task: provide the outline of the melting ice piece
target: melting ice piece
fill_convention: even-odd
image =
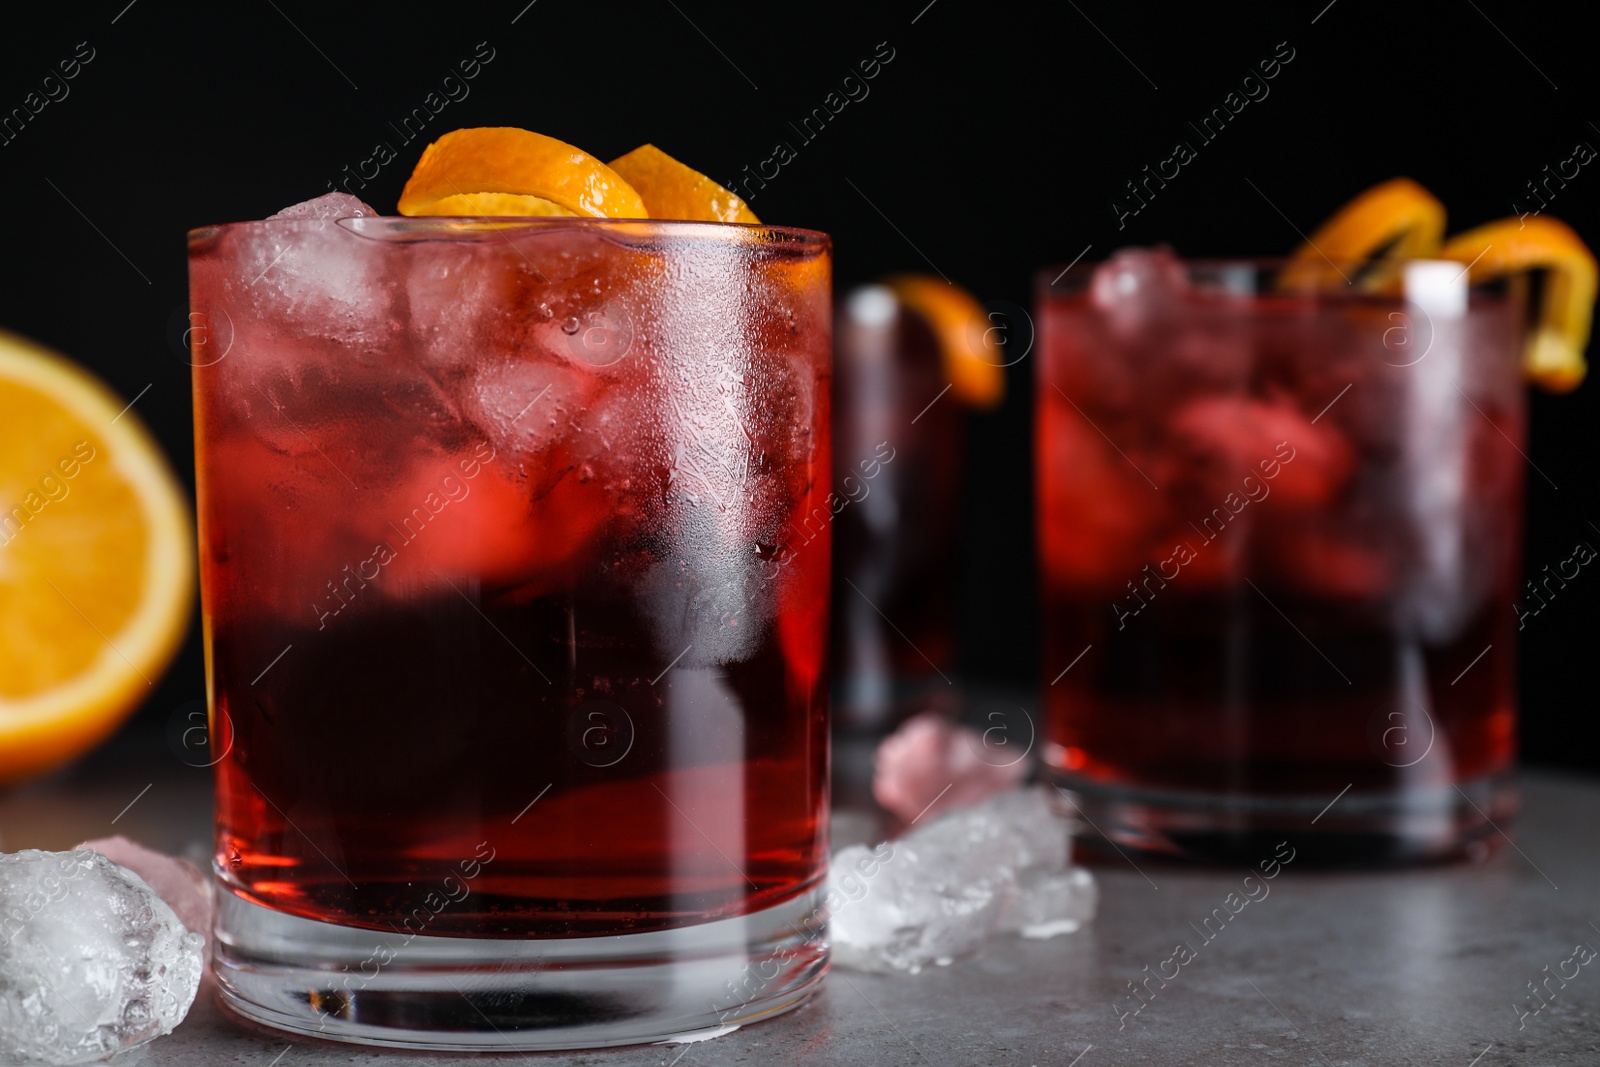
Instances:
[[[1031,768],[1028,759],[999,746],[986,746],[984,736],[935,712],[925,712],[909,719],[879,745],[875,758],[873,793],[879,804],[905,821],[916,819],[921,815],[974,804],[1016,787]]]
[[[871,851],[860,845],[839,851],[830,868],[828,901],[834,963],[863,970],[916,973],[931,963],[944,964],[979,947],[996,929],[1020,929],[1035,937],[1067,932],[1092,918],[1097,900],[1092,875],[1067,868],[1068,826],[1053,812],[1047,790],[1039,788],[1005,793],[975,807],[963,809],[924,824],[903,837]]]
[[[1018,883],[1016,897],[1002,925],[1002,929],[1017,932],[1028,939],[1043,939],[1076,931],[1093,918],[1098,905],[1098,889],[1092,875],[1082,867],[1058,870],[1035,869],[1024,872]]]
[[[30,850],[0,856],[0,1020],[0,1063],[34,1060],[55,1064],[77,1064],[100,1060],[168,1033],[184,1018],[195,997],[203,968],[203,936],[186,930],[170,907],[141,879],[95,851],[83,849],[59,853]]]
[[[193,862],[151,850],[120,835],[82,842],[77,849],[93,849],[137,875],[154,890],[174,912],[186,928],[209,938],[212,927],[214,908],[211,883]]]
[[[352,194],[339,192],[331,192],[315,198],[289,206],[270,216],[268,220],[299,219],[331,219],[377,217],[379,213]]]

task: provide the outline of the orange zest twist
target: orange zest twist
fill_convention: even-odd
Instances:
[[[1597,289],[1597,259],[1569,225],[1543,215],[1522,220],[1511,218],[1489,223],[1452,238],[1438,254],[1442,258],[1468,264],[1469,279],[1475,283],[1537,269],[1546,271],[1541,305],[1522,361],[1528,379],[1553,392],[1566,392],[1576,388],[1586,374],[1584,354],[1591,328]]]
[[[1352,283],[1343,267],[1361,264],[1376,257],[1377,263],[1361,284],[1365,288],[1391,287],[1398,279],[1400,266],[1405,260],[1435,256],[1446,227],[1445,206],[1426,189],[1410,179],[1401,177],[1376,185],[1353,199],[1319,227],[1294,253],[1279,279],[1280,287],[1293,290],[1332,290]]]
[[[538,133],[509,127],[459,129],[446,134],[427,147],[402,192],[398,205],[401,215],[485,214],[484,208],[524,215],[567,215],[610,218],[649,218],[640,194],[606,164],[573,146]],[[480,194],[499,194],[532,199],[514,200],[481,198]]]
[[[992,409],[1004,395],[1003,360],[991,330],[991,321],[982,305],[967,291],[941,279],[919,274],[903,274],[883,280],[904,307],[921,316],[933,329],[941,350],[945,373],[957,398],[975,407]]]
[[[685,165],[654,146],[646,144],[610,162],[609,166],[639,192],[651,218],[660,219],[757,224],[761,221],[740,197],[701,173]]]

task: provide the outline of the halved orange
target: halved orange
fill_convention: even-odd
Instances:
[[[478,206],[451,198],[481,194],[504,194],[535,198],[579,217],[644,218],[649,216],[638,193],[610,167],[582,150],[551,137],[516,127],[464,128],[447,133],[426,148],[400,196],[398,208],[401,215],[464,214],[462,206]],[[555,214],[552,210],[524,201],[495,201],[497,207],[523,206],[516,214]]]
[[[981,304],[967,291],[940,278],[918,274],[902,274],[885,278],[884,283],[903,305],[926,320],[939,340],[945,372],[956,397],[976,407],[991,408],[998,404],[1004,393],[1003,361],[990,318]]]
[[[1597,258],[1568,225],[1542,214],[1524,219],[1509,218],[1489,223],[1452,238],[1437,255],[1469,265],[1469,278],[1473,283],[1536,269],[1545,270],[1542,303],[1522,361],[1527,378],[1552,392],[1566,392],[1577,387],[1586,374],[1584,354],[1590,332],[1597,289]]]
[[[1278,281],[1282,288],[1300,290],[1327,290],[1358,282],[1366,289],[1393,285],[1399,278],[1398,267],[1406,260],[1433,256],[1439,247],[1447,221],[1444,205],[1420,184],[1403,177],[1375,185],[1350,201],[1322,225],[1294,252]],[[1349,277],[1351,267],[1376,259],[1375,267],[1360,280]]]
[[[651,144],[646,144],[610,162],[609,166],[639,193],[651,218],[660,219],[758,224],[760,220],[740,197],[703,174],[687,166]]]
[[[160,450],[133,412],[101,383],[60,356],[13,335],[0,332],[0,783],[43,770],[83,753],[108,736],[151,689],[183,639],[193,595],[194,541],[186,498]]]

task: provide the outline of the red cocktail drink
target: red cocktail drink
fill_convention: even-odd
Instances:
[[[827,727],[824,658],[829,558],[827,539],[804,544],[795,527],[829,491],[829,249],[823,234],[754,226],[661,222],[351,218],[270,221],[209,228],[191,234],[202,575],[217,762],[217,870],[223,892],[219,969],[231,1006],[259,1020],[334,1037],[425,1047],[552,1047],[636,1041],[766,1013],[800,999],[826,965],[815,898],[826,863]]]
[[[1104,834],[1120,844],[1176,854],[1249,857],[1289,833],[1321,842],[1304,850],[1330,862],[1393,860],[1452,854],[1488,837],[1515,806],[1509,776],[1515,751],[1514,596],[1519,571],[1524,421],[1517,304],[1504,294],[1468,290],[1459,264],[1411,263],[1397,292],[1297,293],[1276,288],[1273,268],[1251,263],[1184,264],[1158,253],[1125,253],[1097,270],[1041,279],[1037,441],[1040,545],[1044,595],[1047,766]]]

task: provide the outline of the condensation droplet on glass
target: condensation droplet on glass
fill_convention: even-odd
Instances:
[[[561,328],[562,332],[568,335],[573,335],[577,333],[581,327],[579,320],[575,317],[568,316],[562,323]]]
[[[537,306],[536,310],[541,318],[548,319],[552,318],[554,313],[553,310],[547,303],[540,302]]]

